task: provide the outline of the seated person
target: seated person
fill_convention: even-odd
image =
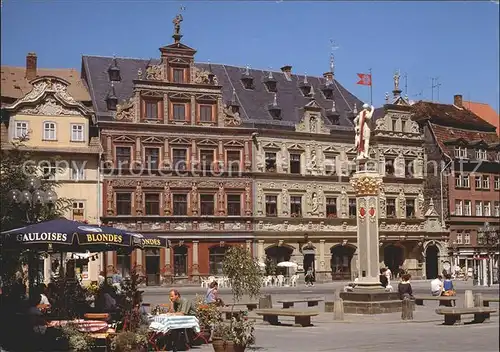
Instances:
[[[41,294],[34,294],[32,298],[29,301],[29,307],[27,311],[27,316],[29,320],[30,325],[32,328],[34,333],[39,334],[45,334],[47,328],[45,319],[41,311],[37,307],[41,299]]]
[[[431,281],[431,292],[432,296],[441,296],[441,295],[443,291],[443,286],[442,279],[443,279],[442,275],[438,275],[437,278]]]
[[[101,311],[104,312],[108,313],[117,311],[118,307],[117,308],[117,303],[113,296],[112,297],[112,293],[114,293],[113,288],[108,285],[104,284],[102,288],[102,291],[99,296],[96,303],[97,308]]]
[[[142,296],[143,291],[137,291],[134,296],[134,310],[138,312],[140,316],[142,322],[146,323],[147,321],[148,323],[148,314],[145,307],[142,304],[143,301]]]
[[[387,268],[381,268],[380,271],[379,280],[382,286],[382,287],[386,288],[387,287],[389,283],[386,273]]]
[[[184,315],[195,316],[197,312],[193,306],[192,302],[185,298],[182,298],[178,290],[171,290],[169,295],[170,297],[171,305],[169,311],[172,315]]]
[[[37,287],[39,295],[40,293],[41,299],[39,303],[41,305],[50,305],[49,299],[48,299],[47,295],[48,289],[46,285],[42,283]]]

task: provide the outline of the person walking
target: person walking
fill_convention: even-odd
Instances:
[[[307,287],[312,286],[314,286],[314,274],[312,268],[313,267],[309,267],[305,276],[305,280],[306,284]]]

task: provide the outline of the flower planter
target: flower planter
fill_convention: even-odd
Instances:
[[[245,350],[245,346],[237,345],[232,341],[229,341],[221,339],[214,339],[212,343],[213,348],[215,352],[244,352]]]

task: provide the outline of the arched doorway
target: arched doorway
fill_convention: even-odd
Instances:
[[[332,274],[332,280],[351,280],[351,265],[352,259],[356,250],[354,247],[345,245],[339,245],[332,246],[330,250],[331,254],[331,258],[330,263]]]
[[[227,246],[222,246],[218,245],[220,246],[214,246],[210,248],[209,249],[209,274],[214,275],[223,275],[223,270],[222,270],[224,258],[226,251],[230,248]]]
[[[187,277],[187,265],[188,249],[186,246],[182,245],[180,246],[175,246],[173,251],[174,261],[174,276],[177,277]]]
[[[293,250],[291,247],[282,245],[282,246],[276,245],[269,247],[265,250],[266,254],[266,263],[270,266],[270,270],[275,272],[275,275],[280,275],[278,274],[286,275],[287,271],[287,268],[277,267],[278,263],[286,261],[290,261]]]
[[[386,267],[390,269],[394,277],[398,277],[400,273],[404,260],[404,249],[401,245],[388,244],[384,249],[383,255],[384,257],[384,263]]]
[[[438,247],[435,245],[429,245],[426,250],[426,255],[425,259],[426,263],[426,279],[435,279],[439,273],[438,265],[439,251]]]

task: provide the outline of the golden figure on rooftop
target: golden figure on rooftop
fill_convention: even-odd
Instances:
[[[180,35],[181,23],[183,20],[183,18],[181,14],[179,14],[173,19],[172,23],[174,24],[174,35]]]

